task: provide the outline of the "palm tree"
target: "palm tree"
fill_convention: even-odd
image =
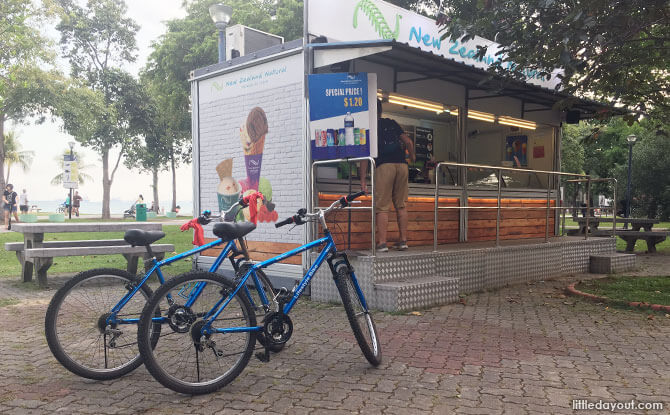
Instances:
[[[4,134],[5,164],[7,165],[7,172],[5,178],[5,183],[9,183],[10,172],[12,165],[19,165],[24,172],[26,172],[30,169],[35,153],[32,151],[21,151],[21,144],[18,142],[17,137],[13,131],[11,131]]]
[[[86,173],[85,170],[86,170],[96,166],[86,163],[82,154],[76,152],[72,152],[76,158],[77,162],[78,170],[78,174],[77,181],[79,185],[83,184],[87,181],[93,180],[92,176]],[[63,183],[63,178],[64,160],[62,155],[54,157],[54,160],[59,164],[61,173],[58,174],[52,178],[51,183],[53,185],[59,185]],[[69,154],[69,149],[64,150],[62,154]]]

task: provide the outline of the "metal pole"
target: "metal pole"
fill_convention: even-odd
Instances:
[[[613,199],[613,218],[612,233],[612,237],[616,239],[616,217],[617,195],[617,189],[618,183],[615,177],[610,180],[612,180],[614,184]]]
[[[502,170],[497,170],[497,207],[496,230],[496,247],[500,246],[500,231],[501,209],[501,196],[502,174]]]
[[[625,218],[629,218],[631,211],[631,187],[632,165],[632,144],[633,143],[629,142],[629,147],[628,170],[627,194],[626,201]],[[627,229],[628,225],[628,222],[624,222],[624,229]]]
[[[372,223],[372,257],[376,256],[376,215],[375,208],[376,210],[375,195],[376,188],[375,183],[375,173],[376,165],[374,159],[371,157],[369,157],[369,169],[371,177],[371,182],[370,184],[372,189],[371,196],[371,208],[372,215],[371,219]]]
[[[545,221],[545,242],[546,244],[549,240],[549,219],[551,207],[551,184],[553,177],[554,176],[550,174],[548,177],[547,196],[547,207]]]
[[[443,165],[440,163],[438,163],[435,168],[435,188],[434,213],[434,242],[433,246],[435,253],[437,250],[438,238],[437,234],[438,230],[438,220],[439,198],[439,177],[440,167]]]
[[[72,187],[70,187],[69,192],[69,198],[70,200],[68,210],[69,210],[68,219],[71,219],[72,214],[73,196],[73,192]],[[72,163],[73,157],[73,147],[70,147],[70,159]]]
[[[587,179],[586,194],[586,208],[585,229],[585,239],[588,239],[589,232],[590,204],[590,196],[591,184],[591,180],[590,175]]]
[[[225,61],[225,30],[219,30],[218,45],[218,62],[220,63]]]

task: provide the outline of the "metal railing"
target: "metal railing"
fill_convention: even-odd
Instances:
[[[575,177],[575,179],[566,180],[566,183],[573,183],[577,184],[586,183],[586,210],[584,239],[588,239],[589,235],[591,212],[594,208],[590,206],[591,183],[608,182],[614,183],[614,196],[613,201],[614,211],[612,227],[612,237],[615,237],[616,227],[616,212],[617,200],[616,187],[617,181],[613,178],[592,178],[588,175],[555,171],[538,170],[452,162],[441,162],[436,165],[436,178],[434,198],[435,202],[434,207],[433,249],[437,252],[438,238],[438,210],[458,209],[460,213],[463,210],[496,209],[496,235],[495,242],[496,246],[500,246],[500,228],[503,210],[545,210],[545,242],[549,241],[550,212],[559,210],[563,212],[562,229],[561,236],[565,231],[565,212],[576,207],[559,205],[558,200],[555,206],[551,206],[552,190],[559,191],[561,177]],[[453,167],[495,171],[497,179],[497,201],[496,206],[439,206],[440,190],[439,172],[443,167],[447,167]],[[514,172],[537,175],[542,174],[547,175],[546,206],[502,206],[502,194],[503,172]],[[370,157],[361,157],[359,158],[347,158],[317,161],[312,163],[312,194],[315,199],[311,204],[311,210],[327,208],[319,204],[319,194],[316,190],[317,179],[316,168],[320,166],[345,162],[350,163],[368,160],[371,178],[370,193],[372,201],[371,206],[347,207],[346,210],[371,210],[371,248],[372,256],[376,256],[376,227],[374,187],[375,169],[374,159]],[[461,175],[460,178],[464,185],[456,187],[461,187],[467,199],[468,184]],[[456,178],[449,172],[453,181],[456,182]],[[352,178],[349,173],[350,188]],[[318,232],[315,228],[313,232]]]
[[[374,185],[375,169],[375,160],[371,157],[361,157],[359,158],[351,158],[324,160],[318,161],[312,163],[312,182],[311,184],[312,194],[316,201],[312,201],[311,206],[312,212],[315,209],[324,209],[328,207],[319,206],[318,200],[319,196],[315,189],[317,179],[316,168],[321,165],[334,164],[345,162],[349,163],[367,160],[369,163],[368,169],[371,175],[370,192],[368,192],[371,196],[371,206],[358,206],[360,207],[349,206],[343,209],[350,210],[371,210],[371,246],[372,256],[376,256],[376,231],[375,208],[375,199],[374,195],[375,189]],[[350,186],[351,184],[352,176],[349,174]],[[316,234],[316,230],[312,231]]]
[[[500,246],[500,234],[501,212],[506,209],[517,210],[546,210],[545,223],[545,242],[549,241],[549,227],[550,211],[570,209],[563,206],[551,206],[551,199],[552,185],[556,178],[567,177],[577,177],[576,182],[587,182],[587,212],[591,212],[590,201],[590,187],[592,181],[606,181],[615,179],[593,179],[588,175],[581,174],[507,167],[450,162],[440,162],[436,166],[434,221],[433,248],[437,252],[438,238],[438,211],[442,209],[456,209],[460,211],[474,209],[496,209],[496,235],[495,242],[496,246]],[[471,168],[483,170],[492,170],[496,172],[497,180],[497,206],[439,206],[440,188],[439,173],[441,168],[446,167],[450,174],[449,166],[466,169]],[[502,171],[530,174],[546,174],[548,178],[547,183],[546,206],[538,207],[521,206],[517,207],[509,206],[502,206]],[[460,178],[467,203],[467,196],[468,184],[462,174]],[[585,221],[585,239],[588,239],[589,219],[590,213],[587,213]],[[616,193],[615,195],[615,208],[616,206]],[[558,190],[558,184],[555,189]]]

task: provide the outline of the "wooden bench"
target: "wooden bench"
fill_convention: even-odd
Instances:
[[[44,241],[44,233],[95,232],[124,232],[130,229],[155,230],[161,230],[163,226],[159,223],[107,222],[88,222],[84,223],[19,223],[11,227],[13,231],[24,233],[24,243],[5,243],[5,250],[16,252],[17,257],[22,267],[22,278],[24,282],[32,281],[33,271],[37,273],[39,286],[47,286],[47,271],[53,263],[53,257],[121,254],[127,259],[127,270],[133,274],[137,272],[138,261],[140,257],[147,258],[146,247],[132,247],[122,239],[59,241]],[[154,244],[152,249],[156,258],[163,258],[166,252],[174,252],[174,244]]]

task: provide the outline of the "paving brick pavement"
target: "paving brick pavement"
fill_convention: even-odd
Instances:
[[[656,312],[650,320],[647,313],[610,308],[562,295],[568,279],[513,286],[501,290],[469,295],[465,305],[455,304],[421,311],[421,315],[398,315],[377,312],[375,318],[382,338],[384,361],[378,369],[370,367],[358,349],[341,307],[301,301],[292,315],[295,326],[294,335],[284,350],[265,365],[254,358],[235,381],[215,394],[193,397],[176,394],[155,382],[144,368],[115,381],[96,382],[80,378],[63,369],[49,352],[44,336],[43,317],[52,292],[29,289],[14,278],[0,278],[0,318],[4,325],[0,337],[0,413],[17,414],[156,414],[319,413],[414,414],[421,413],[504,414],[572,414],[571,399],[664,402],[666,410],[657,413],[670,413],[670,319]],[[55,287],[65,279],[53,277],[50,281]]]

